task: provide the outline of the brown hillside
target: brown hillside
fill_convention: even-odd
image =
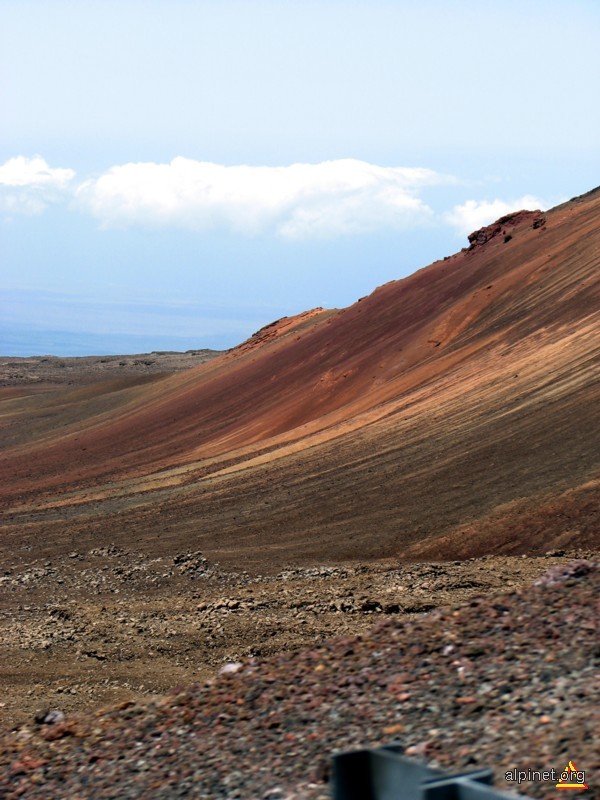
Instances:
[[[0,497],[8,520],[2,544],[34,539],[50,549],[71,547],[73,541],[126,540],[155,553],[193,545],[220,561],[265,567],[287,562],[396,556],[451,558],[490,552],[540,552],[554,546],[592,546],[600,542],[600,190],[549,211],[515,213],[472,235],[470,247],[403,280],[389,283],[342,311],[316,310],[269,325],[245,344],[190,371],[147,381],[60,390],[4,399],[0,426],[7,445],[0,460]]]

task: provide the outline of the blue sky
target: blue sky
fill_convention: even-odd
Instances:
[[[55,353],[61,355],[232,346],[275,318],[320,305],[342,308],[386,281],[403,276],[465,245],[467,233],[516,207],[548,207],[600,184],[600,59],[600,4],[595,0],[506,0],[502,3],[437,0],[406,1],[214,0],[0,0],[0,289],[1,295],[0,354]]]

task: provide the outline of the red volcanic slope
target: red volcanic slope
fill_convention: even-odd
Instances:
[[[2,426],[10,446],[0,460],[0,497],[10,516],[9,534],[30,536],[43,529],[48,542],[60,539],[58,523],[74,535],[90,535],[90,519],[96,536],[127,534],[159,550],[190,541],[224,560],[254,562],[405,555],[455,557],[493,550],[534,551],[558,544],[590,546],[598,541],[600,353],[600,190],[546,212],[517,212],[472,235],[470,247],[405,279],[386,284],[346,310],[316,310],[271,324],[233,351],[197,368],[153,383],[112,390],[100,386],[69,393],[6,400]]]

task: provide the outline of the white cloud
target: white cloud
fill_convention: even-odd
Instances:
[[[51,168],[41,156],[28,157],[17,156],[0,165],[0,210],[9,214],[16,213],[33,214],[41,212],[49,203],[58,202],[70,192],[71,184],[76,174],[74,170],[62,168]]]
[[[127,226],[132,224],[167,225],[199,230],[222,228],[249,235],[271,230],[286,238],[324,237],[417,225],[431,219],[433,211],[418,197],[418,190],[425,186],[446,183],[451,179],[428,169],[416,168],[383,167],[352,159],[344,159],[314,164],[295,164],[283,167],[227,166],[177,157],[170,164],[132,163],[113,167],[99,177],[84,182],[77,190],[78,202],[106,226]]]
[[[468,200],[464,204],[454,206],[451,211],[444,213],[443,218],[445,222],[455,228],[460,235],[467,235],[509,213],[520,210],[530,210],[545,209],[549,207],[549,203],[532,195],[526,195],[513,201],[506,201],[498,199],[491,201]]]
[[[10,159],[0,166],[0,185],[13,187],[34,186],[42,186],[65,187],[73,178],[76,174],[72,169],[51,168],[40,155],[29,158],[22,156],[18,156]]]
[[[332,237],[415,227],[433,222],[436,216],[421,196],[423,188],[457,182],[454,178],[425,168],[386,167],[351,158],[275,167],[241,165],[229,166],[179,157],[168,163],[141,162],[116,165],[98,176],[76,183],[73,169],[50,167],[43,157],[37,155],[33,157],[17,156],[0,165],[0,211],[9,214],[38,214],[51,204],[75,198],[75,206],[97,218],[103,227],[167,226],[200,231],[222,229],[249,236],[269,232],[291,240]],[[463,236],[511,211],[549,207],[544,201],[530,194],[509,202],[502,200],[468,200],[441,215],[442,221]]]

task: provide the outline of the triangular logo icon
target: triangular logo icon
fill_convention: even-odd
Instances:
[[[556,785],[556,789],[571,789],[575,790],[580,789],[588,789],[585,779],[584,773],[579,771],[572,761],[569,761],[567,766],[561,775],[559,781]]]

